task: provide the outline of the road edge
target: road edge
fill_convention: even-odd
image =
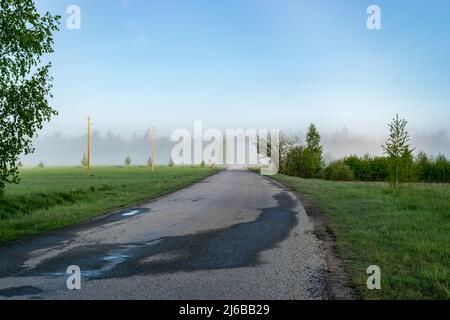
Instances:
[[[345,269],[344,264],[339,255],[336,244],[336,238],[328,223],[326,215],[314,202],[310,197],[295,190],[290,186],[283,183],[269,176],[262,176],[270,181],[292,192],[303,206],[308,217],[314,225],[314,234],[320,241],[320,246],[323,251],[326,264],[326,269],[324,271],[328,299],[335,300],[359,300],[361,299],[355,287],[351,285],[349,274]]]

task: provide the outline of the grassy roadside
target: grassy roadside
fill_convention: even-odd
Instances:
[[[194,167],[160,167],[153,173],[146,167],[128,167],[124,168],[98,167],[92,170],[93,177],[85,177],[85,169],[79,168],[61,168],[25,169],[21,170],[22,182],[18,185],[10,185],[6,188],[4,197],[0,198],[0,243],[25,237],[49,230],[61,228],[84,221],[116,209],[132,205],[141,201],[148,200],[158,197],[188,186],[204,179],[218,170],[218,169]]]
[[[347,183],[316,180],[308,180],[292,177],[277,175],[275,179],[297,191],[310,197],[313,201],[326,215],[330,226],[336,236],[337,248],[353,283],[363,299],[450,299],[450,185],[433,185],[413,184],[406,186],[398,192],[392,192],[387,185],[380,183],[363,183],[353,182]],[[366,286],[367,277],[366,270],[371,264],[380,266],[382,274],[382,290],[369,291]]]

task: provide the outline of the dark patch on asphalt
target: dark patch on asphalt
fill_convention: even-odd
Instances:
[[[3,247],[0,247],[0,257],[8,261],[8,263],[0,263],[0,278],[4,278],[16,276],[22,276],[29,273],[27,270],[21,267],[26,260],[28,260],[28,253],[33,251],[51,247],[64,243],[68,244],[76,239],[76,233],[85,230],[88,228],[93,228],[121,221],[124,221],[143,214],[151,212],[151,208],[131,208],[107,215],[73,227],[58,231],[52,231],[41,236],[30,239],[26,239],[12,243]],[[126,214],[135,212],[136,213],[128,217]],[[60,273],[66,269],[58,271]],[[65,266],[66,267],[72,264],[70,264]]]
[[[11,288],[3,289],[0,290],[0,296],[6,297],[8,298],[24,296],[38,295],[38,294],[42,293],[42,290],[38,288],[30,286],[22,286],[20,287],[15,287]]]
[[[279,202],[276,207],[261,209],[261,213],[255,221],[236,224],[226,228],[175,237],[165,237],[145,243],[131,243],[120,245],[97,245],[80,247],[47,260],[36,268],[20,275],[35,276],[50,275],[63,276],[68,265],[79,265],[82,271],[83,278],[92,279],[122,278],[137,275],[162,274],[203,270],[225,269],[256,266],[261,263],[259,257],[261,252],[275,247],[288,237],[293,228],[298,224],[295,208],[298,202],[287,192],[282,192],[273,197]]]

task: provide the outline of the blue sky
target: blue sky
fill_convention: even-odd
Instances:
[[[52,56],[54,81],[54,104],[62,116],[48,129],[63,128],[74,131],[89,113],[96,125],[119,130],[140,130],[154,124],[163,134],[180,127],[191,128],[193,120],[202,120],[206,127],[231,128],[277,128],[294,130],[303,129],[312,121],[322,130],[331,131],[344,126],[357,133],[381,134],[386,131],[386,124],[397,112],[409,120],[411,131],[432,131],[448,128],[450,117],[450,6],[449,0],[407,1],[322,0],[314,1],[288,0],[94,0],[40,0],[38,8],[62,15],[63,23],[56,37],[55,52]],[[65,28],[66,8],[71,4],[79,5],[82,12],[82,29],[70,31]],[[369,31],[366,26],[367,7],[372,4],[380,5],[382,15],[382,31]]]

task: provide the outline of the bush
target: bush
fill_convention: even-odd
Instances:
[[[431,178],[433,182],[440,182],[438,183],[450,182],[450,167],[449,163],[444,155],[438,155],[434,161],[433,166],[432,164]]]
[[[415,161],[415,170],[417,177],[418,181],[423,182],[430,182],[431,180],[431,173],[433,169],[432,167],[432,163],[428,157],[424,152],[420,152],[416,158]]]
[[[132,160],[130,156],[127,156],[124,162],[125,166],[130,166],[132,162]]]
[[[316,159],[313,153],[307,148],[301,147],[297,147],[292,149],[289,153],[287,157],[287,162],[286,171],[288,175],[304,178],[312,178],[316,177],[321,167],[318,168]]]
[[[398,171],[397,175],[400,181],[409,182],[447,183],[450,182],[450,161],[444,155],[440,155],[434,159],[428,156],[424,152],[420,152],[414,160],[410,153],[404,153],[400,159],[401,165],[397,165]],[[361,158],[357,156],[351,156],[343,159],[342,162],[350,168],[354,175],[354,179],[360,181],[377,181],[384,182],[389,180],[389,176],[396,164],[391,162],[396,160],[385,157],[370,157],[367,155]]]
[[[44,164],[42,161],[38,164],[38,168],[44,168]]]
[[[354,174],[351,168],[347,165],[342,162],[344,161],[337,161],[330,163],[328,166],[325,170],[325,179],[335,181],[350,181],[354,180]]]
[[[348,166],[349,166],[353,173],[356,180],[363,181],[387,181],[389,176],[389,163],[388,158],[384,157],[376,157],[372,158],[368,154],[361,158],[355,155],[343,159],[343,163]]]
[[[414,167],[418,182],[427,182],[446,183],[450,182],[450,162],[444,155],[440,155],[433,159],[433,157],[428,157],[424,152],[420,152],[416,158],[414,163]]]
[[[374,157],[374,158],[370,160],[371,181],[379,181],[383,182],[387,181],[389,177],[389,173],[388,160],[386,157]]]
[[[342,162],[349,167],[352,171],[354,175],[354,178],[361,181],[372,181],[373,179],[371,167],[371,161],[370,156],[366,155],[362,158],[359,157],[355,155],[345,158]]]

